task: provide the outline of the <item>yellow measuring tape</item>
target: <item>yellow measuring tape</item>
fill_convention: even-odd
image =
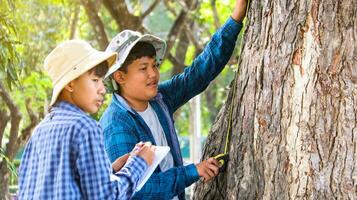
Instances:
[[[235,74],[235,77],[233,85],[233,89],[232,102],[230,106],[228,122],[227,132],[226,136],[224,152],[223,154],[219,154],[213,157],[218,161],[219,165],[219,170],[220,172],[224,172],[226,168],[227,165],[225,164],[228,162],[229,158],[228,149],[228,145],[230,138],[231,129],[232,123],[232,117],[234,105],[234,99],[237,88],[237,80],[238,68]]]
[[[214,156],[214,158],[218,161],[219,165],[219,170],[220,172],[224,172],[227,166],[227,162],[229,161],[228,146],[228,145],[230,138],[232,122],[232,117],[234,105],[234,98],[236,94],[237,86],[238,72],[238,68],[237,71],[236,70],[233,86],[232,103],[230,106],[229,114],[227,131],[225,144],[224,153]],[[250,0],[248,0],[246,11],[247,11],[250,6]]]

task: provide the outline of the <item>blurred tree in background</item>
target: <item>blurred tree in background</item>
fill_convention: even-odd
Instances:
[[[178,73],[182,72],[184,67],[192,62],[193,58],[200,53],[215,31],[229,16],[234,4],[234,0],[224,0],[220,1],[210,0],[125,0],[120,1],[112,0],[102,0],[98,1],[90,0],[0,0],[0,142],[1,146],[0,157],[0,198],[9,198],[9,184],[11,191],[16,191],[17,180],[14,165],[18,166],[22,148],[32,133],[33,129],[46,113],[48,109],[48,102],[51,96],[51,82],[49,78],[43,71],[43,61],[46,55],[60,42],[68,39],[79,38],[90,42],[95,48],[104,50],[111,38],[124,29],[131,29],[156,35],[166,40],[168,45],[168,49],[165,60],[160,69],[161,73],[161,80],[167,79]],[[201,106],[202,114],[203,134],[207,135],[218,111],[225,99],[229,83],[233,78],[232,68],[227,67],[202,96],[203,101]],[[176,127],[181,135],[189,135],[189,108],[186,104],[176,114]],[[107,104],[105,104],[99,113],[93,116],[98,120]],[[237,62],[234,55],[228,66],[234,66]]]

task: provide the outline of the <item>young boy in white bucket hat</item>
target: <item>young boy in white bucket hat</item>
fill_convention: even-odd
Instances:
[[[227,21],[214,35],[203,51],[183,73],[159,84],[159,71],[158,67],[164,57],[166,45],[164,41],[152,35],[143,35],[137,32],[127,30],[123,31],[113,38],[106,51],[117,52],[119,56],[116,63],[107,74],[115,91],[112,97],[112,101],[104,113],[100,121],[104,131],[105,148],[109,157],[112,161],[130,151],[138,141],[147,140],[158,146],[170,146],[171,150],[141,190],[134,194],[133,199],[185,199],[184,189],[202,177],[207,181],[212,180],[218,173],[218,162],[212,157],[197,164],[183,165],[179,143],[174,125],[173,114],[179,107],[204,90],[215,77],[221,72],[231,56],[239,33],[242,27],[242,21],[245,15],[247,0],[236,0],[235,8],[231,16]]]
[[[45,69],[53,81],[53,92],[50,104],[51,108],[49,113],[35,129],[25,149],[21,162],[19,172],[19,199],[56,199],[60,200],[67,199],[129,199],[132,195],[139,180],[148,166],[152,163],[154,148],[150,143],[138,144],[139,150],[132,151],[130,156],[126,155],[116,160],[112,167],[104,149],[102,131],[98,123],[87,114],[97,113],[102,104],[106,90],[102,81],[103,77],[114,62],[117,54],[98,51],[94,49],[87,43],[81,40],[72,40],[60,43],[46,58],[44,64]],[[111,174],[118,177],[111,180]]]

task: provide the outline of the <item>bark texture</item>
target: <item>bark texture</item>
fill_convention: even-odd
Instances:
[[[229,117],[229,107],[233,105],[232,129],[229,150],[230,159],[227,170],[210,183],[197,182],[193,199],[357,199],[357,25],[357,0],[318,0],[304,1],[262,0],[251,2],[239,66],[237,80],[230,85],[237,88],[235,95],[231,89],[227,102],[220,112],[208,138],[204,151],[203,159],[223,152]]]

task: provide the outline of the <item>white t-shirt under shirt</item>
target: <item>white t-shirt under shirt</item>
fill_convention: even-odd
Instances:
[[[154,138],[155,142],[157,146],[168,146],[167,140],[162,127],[158,118],[155,112],[150,105],[149,103],[148,106],[146,110],[142,112],[138,112],[138,113],[144,120],[150,129]],[[162,160],[160,164],[159,165],[162,172],[166,171],[171,168],[174,167],[174,163],[173,158],[171,152],[169,152],[166,157]]]
[[[152,108],[150,104],[148,104],[148,108],[144,111],[142,112],[138,112],[138,113],[144,120],[150,129],[155,141],[156,145],[159,146],[168,146],[167,140],[165,134],[158,118],[155,112]],[[174,166],[173,156],[172,156],[171,152],[169,152],[159,165],[162,172],[166,171]],[[178,196],[174,196],[173,200],[178,200]]]

